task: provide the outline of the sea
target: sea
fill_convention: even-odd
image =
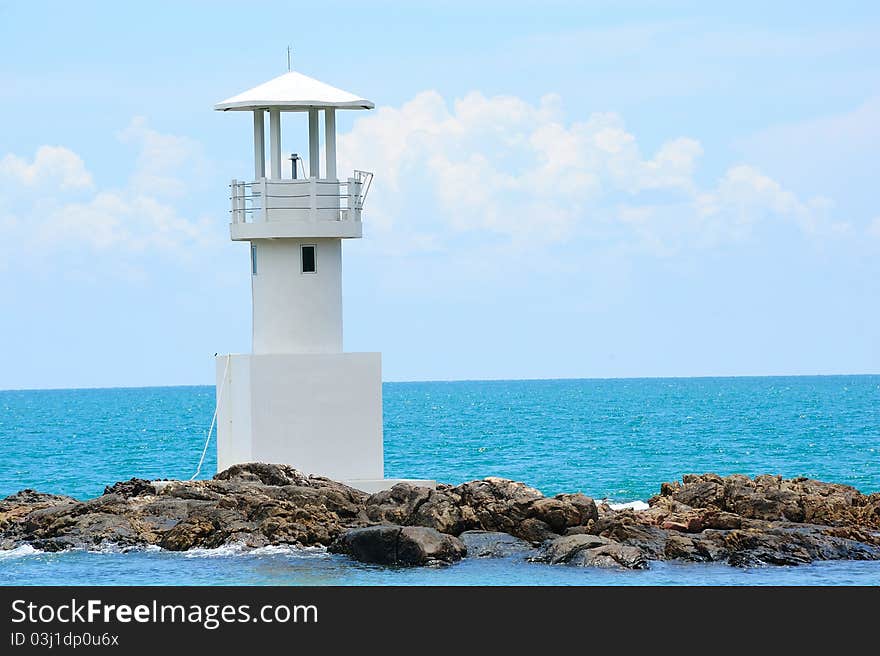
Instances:
[[[385,476],[430,479],[453,484],[494,475],[523,481],[549,495],[577,491],[614,503],[645,501],[658,492],[661,482],[678,480],[687,473],[805,476],[852,485],[866,493],[880,492],[880,375],[841,376],[414,382],[384,383]],[[0,553],[0,585],[880,585],[880,562],[827,562],[795,567],[732,568],[724,564],[653,563],[649,570],[633,572],[535,564],[518,559],[466,559],[456,565],[408,569],[359,564],[317,548],[272,547],[248,551],[232,547],[176,553],[155,549],[121,552],[117,549],[44,553],[26,546]],[[131,478],[191,478],[197,467],[214,411],[214,387],[178,387],[0,391],[0,498],[26,488],[84,499],[100,495],[107,484]],[[199,478],[210,478],[217,471],[213,438]]]

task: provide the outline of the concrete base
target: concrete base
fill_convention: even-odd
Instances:
[[[437,482],[432,480],[412,479],[377,479],[375,480],[353,480],[339,481],[349,486],[370,494],[390,489],[395,485],[399,483],[406,483],[415,486],[433,488],[437,487]]]
[[[239,463],[260,462],[288,464],[305,473],[323,476],[340,481],[359,481],[373,489],[387,489],[397,481],[384,481],[382,422],[381,353],[331,353],[327,354],[255,354],[218,356],[216,362],[218,403],[217,448],[218,471]]]

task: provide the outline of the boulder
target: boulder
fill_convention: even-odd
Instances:
[[[552,564],[567,563],[580,551],[616,543],[612,540],[598,535],[582,534],[576,534],[557,538],[545,545],[540,554],[535,560],[539,562],[546,562]]]
[[[567,564],[585,567],[594,567],[637,570],[638,569],[647,569],[649,565],[645,554],[635,547],[617,544],[611,544],[580,551]]]
[[[238,481],[254,483],[270,486],[278,486],[293,485],[309,487],[311,482],[308,476],[288,465],[260,463],[247,463],[234,465],[216,474],[213,480],[230,481]]]
[[[643,552],[635,547],[624,545],[602,536],[583,534],[576,534],[558,538],[547,545],[536,560],[553,564],[566,564],[575,566],[632,569],[644,569],[648,567],[648,561]]]
[[[116,483],[111,486],[105,486],[104,495],[114,494],[126,497],[130,497],[146,495],[156,495],[156,489],[152,481],[136,478],[131,478],[130,480]]]
[[[529,516],[540,520],[547,524],[553,532],[560,534],[570,527],[586,525],[590,521],[598,520],[598,512],[595,502],[590,498],[582,494],[562,494],[552,498],[543,498],[532,501],[528,507]]]
[[[397,557],[397,564],[404,565],[424,565],[436,562],[451,563],[459,560],[467,554],[466,546],[457,537],[440,533],[433,529],[425,527],[402,527],[398,538]]]
[[[458,537],[466,548],[468,557],[491,558],[525,557],[533,552],[532,546],[529,542],[505,533],[476,530],[462,532]]]
[[[438,563],[451,563],[461,559],[467,552],[465,545],[456,537],[440,533],[433,529],[425,527],[390,525],[380,525],[347,530],[330,547],[331,552],[342,553],[362,562],[390,565],[411,566]]]
[[[423,488],[401,483],[388,490],[371,495],[366,501],[366,512],[371,521],[430,527],[444,533],[458,535],[466,531],[475,530],[506,533],[536,544],[553,537],[571,527],[585,524],[599,516],[596,505],[592,499],[582,494],[563,494],[553,498],[546,498],[538,491],[521,483],[500,478],[491,477],[457,486],[440,485],[435,489]]]

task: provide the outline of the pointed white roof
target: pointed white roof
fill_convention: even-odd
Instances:
[[[214,105],[215,110],[225,111],[232,110],[252,110],[273,107],[288,110],[297,110],[313,108],[374,109],[374,103],[305,75],[291,71]]]

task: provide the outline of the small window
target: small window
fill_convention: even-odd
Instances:
[[[252,271],[252,275],[257,275],[258,270],[257,267],[257,250],[256,245],[252,243],[251,246],[251,257]]]
[[[302,245],[301,250],[302,272],[305,273],[316,273],[316,245]]]

